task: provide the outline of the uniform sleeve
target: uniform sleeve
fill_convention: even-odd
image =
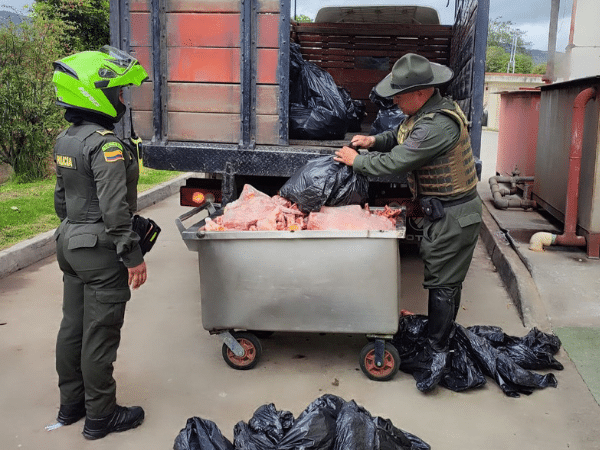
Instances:
[[[131,217],[127,200],[127,192],[125,158],[125,149],[120,141],[116,138],[110,137],[103,141],[91,154],[91,168],[93,173],[100,209],[107,234],[113,241],[116,247],[117,253],[123,260],[126,267],[135,267],[143,262],[143,258],[139,244],[139,238],[136,233],[131,230]]]
[[[405,141],[401,144],[397,144],[397,140],[392,144],[388,132],[384,136],[377,135],[375,149],[382,149],[379,151],[357,156],[354,161],[353,167],[356,172],[372,176],[380,176],[397,174],[409,172],[425,165],[435,158],[449,151],[459,139],[460,129],[457,123],[451,118],[438,113],[434,118],[427,117],[420,119]],[[381,152],[385,145],[394,145],[390,151],[385,153]]]

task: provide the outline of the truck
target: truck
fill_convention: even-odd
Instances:
[[[312,23],[295,21],[295,12],[302,0],[118,0],[110,3],[111,44],[133,54],[149,72],[150,81],[126,94],[131,113],[119,126],[119,132],[126,138],[136,133],[142,141],[144,167],[196,173],[181,188],[181,206],[195,206],[208,198],[223,206],[236,199],[246,183],[273,196],[288,179],[308,161],[320,155],[330,154],[349,142],[353,133],[345,134],[342,139],[298,139],[290,134],[290,57],[293,45],[299,48],[305,61],[315,64],[331,75],[338,86],[345,89],[354,100],[365,102],[365,115],[359,132],[366,134],[378,111],[370,98],[371,89],[389,73],[395,61],[408,52],[421,54],[431,61],[450,66],[456,76],[444,90],[458,102],[470,121],[470,135],[479,175],[481,171],[480,155],[489,0],[455,0],[454,24],[440,25],[437,11],[429,7],[406,5],[396,2],[379,6],[327,6],[326,0]],[[418,202],[412,201],[405,176],[369,178],[369,205],[378,206],[389,204],[402,205],[407,217],[406,240],[418,240],[422,213]]]

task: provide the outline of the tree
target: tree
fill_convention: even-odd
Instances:
[[[507,70],[508,63],[510,59],[510,55],[502,48],[497,46],[488,46],[486,52],[486,72],[505,73]]]
[[[109,0],[38,0],[33,7],[34,14],[53,20],[60,20],[71,28],[72,32],[65,36],[64,43],[67,51],[71,53],[87,50],[95,50],[110,43],[110,28],[109,24],[110,12],[110,5]]]
[[[313,21],[314,20],[305,15],[299,15],[294,17],[294,20],[299,23],[312,23]]]
[[[489,21],[488,26],[488,34],[487,47],[494,46],[503,48],[506,51],[510,52],[513,44],[513,40],[515,36],[517,37],[516,46],[516,52],[525,54],[527,51],[527,47],[531,47],[531,42],[524,41],[524,37],[526,33],[517,28],[514,28],[511,21],[500,21],[501,17]]]
[[[52,62],[65,55],[61,43],[68,28],[58,21],[35,16],[29,21],[25,21],[17,25],[11,23],[0,28],[0,105],[0,162],[11,165],[18,181],[30,181],[47,176],[49,163],[55,138],[61,128],[65,123],[60,110],[55,105],[55,95],[52,81]]]
[[[489,21],[488,28],[488,36],[486,56],[486,72],[513,73],[513,68],[510,62],[511,54],[513,49],[514,37],[516,38],[514,69],[514,73],[531,73],[534,69],[533,59],[528,52],[527,47],[531,46],[531,43],[524,40],[525,32],[513,27],[512,21],[501,21],[499,17]]]

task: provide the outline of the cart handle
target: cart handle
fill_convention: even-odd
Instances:
[[[212,202],[205,202],[205,203],[193,209],[188,211],[174,220],[181,235],[187,228],[183,225],[183,221],[188,219],[194,216],[207,208],[209,215],[215,214],[216,210]]]

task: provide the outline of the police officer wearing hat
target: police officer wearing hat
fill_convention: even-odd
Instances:
[[[99,439],[112,432],[128,430],[141,424],[145,414],[141,407],[123,407],[116,403],[116,383],[113,377],[113,363],[116,359],[127,301],[131,295],[130,287],[136,289],[146,282],[147,274],[138,236],[132,229],[132,216],[137,207],[138,157],[136,149],[120,139],[112,131],[125,112],[121,90],[128,85],[141,85],[148,74],[135,58],[113,47],[106,46],[98,51],[86,51],[69,56],[55,62],[53,80],[56,90],[57,104],[66,109],[65,118],[72,125],[58,136],[54,150],[57,179],[54,199],[56,213],[62,221],[56,232],[57,260],[63,275],[63,315],[56,343],[56,365],[60,395],[60,407],[57,420],[64,425],[70,425],[85,417],[83,436],[88,439]]]
[[[456,102],[440,94],[438,87],[447,84],[453,77],[453,71],[445,66],[431,62],[419,55],[409,53],[400,58],[394,65],[391,72],[374,88],[379,96],[393,98],[394,102],[408,116],[397,128],[372,136],[355,135],[351,140],[352,147],[369,149],[368,153],[360,154],[348,145],[335,152],[334,159],[353,167],[354,171],[367,175],[378,176],[406,173],[413,197],[420,199],[425,215],[420,255],[424,262],[424,287],[429,290],[428,305],[428,339],[435,359],[445,362],[454,321],[459,309],[462,284],[467,273],[478,238],[482,218],[482,203],[476,192],[477,178],[467,125],[468,121]]]

